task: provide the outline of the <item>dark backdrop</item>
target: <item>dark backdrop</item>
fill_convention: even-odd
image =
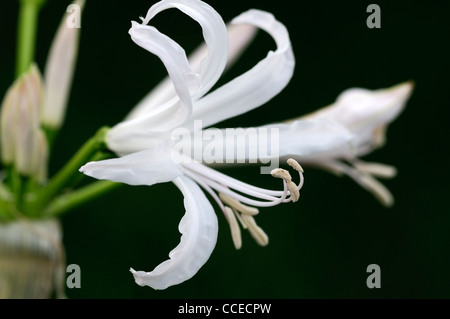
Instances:
[[[411,298],[448,298],[450,278],[449,224],[448,145],[448,14],[450,7],[445,1],[374,1],[381,6],[381,29],[369,29],[366,25],[368,1],[311,1],[294,6],[292,1],[241,0],[237,1],[208,1],[227,20],[252,7],[271,11],[289,29],[297,63],[293,79],[282,93],[264,106],[243,116],[221,123],[223,127],[248,126],[286,119],[307,113],[332,102],[341,91],[356,86],[372,89],[387,87],[412,78],[416,83],[416,89],[404,113],[389,127],[386,146],[365,158],[394,165],[400,170],[396,178],[385,182],[395,196],[396,202],[393,208],[385,209],[369,194],[346,177],[339,178],[316,169],[307,169],[305,186],[300,202],[262,210],[257,220],[270,237],[269,247],[260,248],[245,231],[242,250],[235,252],[224,217],[219,216],[219,236],[217,245],[210,259],[194,278],[180,285],[161,291],[136,285],[128,268],[151,271],[179,242],[178,224],[183,212],[182,197],[171,183],[147,187],[124,187],[62,217],[68,264],[77,263],[81,268],[81,289],[66,290],[69,298]],[[132,21],[145,14],[152,1],[88,1],[83,16],[79,58],[66,123],[56,142],[51,165],[52,172],[69,159],[76,149],[102,125],[113,125],[122,119],[135,103],[166,74],[159,60],[134,44],[127,33]],[[14,76],[16,19],[18,7],[16,0],[0,3],[0,87],[3,93]],[[36,59],[42,70],[53,33],[69,2],[49,0],[40,15]],[[194,48],[201,38],[197,27],[176,10],[170,10],[158,17],[154,24],[181,42],[188,50]],[[248,69],[274,47],[269,37],[261,33],[252,47],[226,78],[230,78]],[[232,175],[257,184],[269,186],[273,183],[255,167],[244,167],[226,171]],[[367,289],[366,266],[377,263],[381,268],[381,289]]]

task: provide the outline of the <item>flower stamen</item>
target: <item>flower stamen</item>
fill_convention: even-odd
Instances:
[[[396,175],[397,171],[395,167],[390,165],[382,164],[384,163],[365,162],[361,160],[355,160],[351,162],[353,165],[358,171],[362,173],[366,173],[380,178],[392,178]]]
[[[391,193],[383,184],[378,181],[375,177],[382,178],[390,178],[396,175],[396,169],[395,167],[379,163],[372,163],[359,160],[348,160],[347,162],[335,160],[329,160],[327,161],[316,161],[315,165],[328,170],[339,175],[345,174],[351,178],[362,187],[372,193],[380,202],[382,204],[388,207],[393,205],[394,199]]]
[[[219,197],[222,202],[227,205],[243,214],[255,216],[254,215],[258,215],[259,211],[257,208],[243,204],[234,198],[225,194],[221,193],[219,193]]]
[[[235,247],[236,250],[239,250],[242,246],[242,238],[240,228],[234,212],[230,207],[226,206],[225,206],[223,211],[226,219],[230,227],[233,243]]]
[[[283,179],[284,182],[291,195],[291,198],[293,202],[299,201],[298,200],[300,195],[299,190],[297,186],[292,180],[292,178],[290,174],[287,170],[279,168],[278,168],[271,171],[271,175],[274,177]]]
[[[288,165],[289,165],[296,170],[301,173],[305,172],[304,171],[300,164],[295,160],[291,158],[290,157],[287,161]]]
[[[283,179],[283,191],[278,191],[261,188],[242,182],[199,163],[191,163],[182,165],[186,174],[200,185],[216,202],[222,211],[230,227],[233,243],[236,249],[240,249],[242,246],[241,232],[239,226],[239,222],[243,229],[248,229],[251,235],[259,245],[264,246],[268,244],[268,235],[257,225],[253,216],[257,215],[259,211],[258,207],[267,207],[289,202],[292,200],[294,202],[298,201],[303,183],[303,170],[299,163],[293,159],[288,159],[287,163],[299,173],[300,180],[298,186],[293,182],[290,173],[286,170],[279,168],[275,169],[271,172],[272,176]]]
[[[248,229],[251,235],[259,246],[264,246],[268,245],[269,240],[267,235],[263,230],[262,228],[257,225],[255,219],[250,215],[241,214],[241,216],[243,220],[248,227]]]

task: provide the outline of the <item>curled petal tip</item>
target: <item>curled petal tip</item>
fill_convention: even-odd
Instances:
[[[193,277],[206,262],[214,249],[216,243],[218,231],[218,224],[216,215],[209,201],[196,183],[188,177],[181,176],[174,181],[184,196],[184,204],[186,209],[186,213],[182,219],[179,226],[179,230],[182,235],[179,245],[172,250],[169,254],[169,259],[160,264],[152,272],[136,271],[130,269],[134,276],[136,283],[142,286],[146,285],[156,289],[165,289],[171,286],[179,284]]]

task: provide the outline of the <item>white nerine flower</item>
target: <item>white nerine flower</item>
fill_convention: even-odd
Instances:
[[[134,42],[159,57],[167,69],[170,79],[165,81],[139,104],[124,121],[110,129],[106,137],[107,146],[120,157],[86,164],[80,170],[88,176],[135,185],[145,185],[173,181],[183,194],[186,213],[180,222],[179,229],[182,234],[180,244],[168,254],[170,258],[149,272],[131,270],[138,284],[151,286],[155,289],[163,289],[191,278],[205,263],[215,247],[218,232],[217,219],[213,208],[201,188],[211,196],[220,208],[229,224],[234,245],[238,250],[242,244],[240,227],[247,229],[258,244],[263,246],[268,244],[268,236],[256,223],[254,217],[259,212],[257,207],[266,207],[297,200],[303,183],[302,168],[295,159],[321,159],[336,155],[346,158],[354,158],[358,143],[350,128],[331,117],[312,119],[298,119],[290,122],[265,125],[251,131],[261,147],[277,149],[277,153],[265,154],[253,153],[248,149],[251,145],[227,137],[226,130],[215,130],[215,137],[206,147],[216,146],[216,150],[245,150],[241,152],[233,152],[232,159],[239,163],[258,160],[264,163],[286,157],[288,165],[300,175],[296,184],[287,170],[276,168],[271,171],[272,177],[281,178],[283,182],[283,190],[266,190],[237,180],[201,163],[201,159],[189,153],[179,154],[180,149],[203,149],[204,145],[191,145],[190,138],[179,142],[180,130],[194,135],[207,132],[197,130],[196,123],[200,120],[203,127],[208,127],[227,119],[247,112],[267,102],[281,91],[292,78],[295,62],[287,29],[269,13],[251,9],[233,20],[228,35],[226,26],[218,13],[208,5],[198,0],[163,0],[150,8],[141,24],[133,22],[129,33]],[[168,8],[177,8],[198,22],[202,28],[206,45],[189,60],[182,48],[177,43],[148,24],[155,15]],[[268,52],[268,56],[248,71],[212,92],[208,93],[222,74],[230,54],[233,59],[238,55],[245,42],[251,38],[255,27],[265,31],[275,39],[277,50]],[[261,131],[275,129],[279,138],[261,143]],[[223,160],[218,163],[229,162],[228,154],[223,153]],[[186,148],[180,147],[180,143],[188,143]]]
[[[356,157],[363,156],[384,145],[387,125],[395,119],[403,109],[413,90],[413,82],[405,82],[387,89],[371,90],[356,88],[349,89],[340,94],[335,103],[300,118],[313,120],[326,119],[339,123],[346,127],[354,137],[352,143],[354,150],[353,155],[346,152],[337,152],[319,156],[301,157],[302,163],[315,165],[338,174],[345,174],[351,177],[364,188],[374,194],[380,202],[386,206],[392,206],[394,198],[387,188],[374,178],[393,178],[396,174],[395,167],[379,163],[366,163]]]

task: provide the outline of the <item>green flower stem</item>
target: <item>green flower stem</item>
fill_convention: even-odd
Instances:
[[[62,195],[53,200],[47,207],[43,212],[44,216],[53,217],[60,215],[83,204],[104,194],[115,189],[125,184],[108,181],[96,181],[84,187],[70,193]]]
[[[8,210],[8,203],[4,198],[4,197],[8,192],[8,191],[5,186],[1,183],[0,184],[0,222],[8,217],[7,215],[9,211]]]
[[[32,212],[32,214],[40,214],[46,205],[76,178],[80,174],[79,169],[80,167],[88,162],[100,151],[105,150],[105,141],[104,143],[105,136],[109,128],[103,127],[97,131],[97,133],[85,143],[68,163],[50,180],[46,187],[37,192],[35,196],[31,196],[32,200],[28,204],[25,210]]]
[[[45,0],[20,0],[20,7],[18,21],[17,48],[16,77],[18,77],[22,74],[27,71],[34,58],[37,25],[39,12]]]
[[[49,150],[51,151],[53,148],[54,143],[57,137],[59,130],[59,129],[51,127],[47,127],[45,124],[41,123],[41,127],[46,137],[48,145]]]
[[[22,199],[23,187],[23,178],[14,166],[12,166],[9,171],[10,171],[10,182],[11,188],[15,198],[14,198],[16,203],[20,204]]]

